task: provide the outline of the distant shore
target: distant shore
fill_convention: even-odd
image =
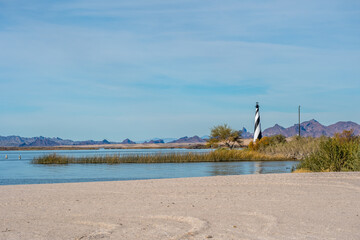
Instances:
[[[24,150],[85,150],[108,149],[154,149],[177,148],[206,148],[206,143],[159,143],[157,144],[112,144],[90,145],[71,145],[51,146],[47,146],[25,147],[0,147],[0,151],[11,151],[15,150],[19,151]]]
[[[225,176],[193,178],[132,181],[81,183],[0,186],[0,239],[111,239],[247,239],[360,239],[359,223],[360,215],[360,172],[346,173],[265,174],[259,175]]]
[[[18,151],[39,150],[85,150],[108,149],[164,149],[179,148],[198,149],[202,149],[207,148],[205,143],[150,143],[152,144],[144,143],[140,143],[136,144],[115,144],[81,145],[71,145],[49,146],[45,146],[23,147],[0,147],[0,151]],[[243,139],[243,146],[247,146],[252,139]]]

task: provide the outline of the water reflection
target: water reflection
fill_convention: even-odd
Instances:
[[[240,171],[239,166],[234,166],[234,163],[231,163],[226,162],[222,163],[211,163],[211,169],[209,172],[209,174],[213,176],[220,175],[236,175],[240,172],[244,172],[242,171]]]
[[[256,162],[254,163],[255,169],[254,174],[261,174],[262,172],[262,162]]]
[[[278,173],[287,173],[291,172],[291,168],[298,162],[294,161],[242,161],[240,162],[231,162],[215,163],[211,163],[209,173],[211,176],[222,175],[238,175],[255,174]]]

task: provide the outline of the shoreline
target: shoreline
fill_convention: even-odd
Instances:
[[[49,146],[45,146],[23,147],[8,147],[4,146],[0,147],[0,151],[28,151],[51,150],[88,150],[111,149],[173,149],[177,148],[194,149],[211,149],[206,146],[206,142],[201,143],[197,142],[198,143],[159,143],[155,144],[153,143],[145,144],[147,143],[127,144],[112,144],[90,145],[71,145]],[[243,147],[246,147],[252,139],[243,139]]]
[[[206,148],[205,145],[207,143],[165,143],[163,144],[115,144],[93,145],[63,145],[59,146],[29,147],[0,147],[0,151],[26,151],[49,150],[89,150],[110,149],[164,149],[181,148],[185,148],[196,149],[196,147],[201,148]]]
[[[360,171],[349,173],[304,173],[226,176],[104,182],[15,185],[0,186],[0,239],[95,239],[99,238],[110,239],[281,239],[358,239],[360,235],[358,224],[360,217]]]

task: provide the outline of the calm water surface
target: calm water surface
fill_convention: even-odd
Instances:
[[[84,182],[126,180],[153,179],[170,178],[195,177],[223,175],[263,174],[270,173],[286,173],[291,172],[291,168],[298,162],[294,161],[260,161],[238,162],[210,163],[168,163],[146,164],[119,164],[115,165],[99,164],[80,164],[58,165],[39,165],[31,164],[31,160],[35,157],[47,154],[54,153],[61,155],[73,156],[78,157],[83,156],[106,155],[121,154],[119,155],[144,154],[173,153],[184,153],[191,152],[198,153],[211,151],[207,149],[105,149],[101,149],[99,150],[75,150],[21,151],[0,151],[0,185],[32,184],[49,183]]]

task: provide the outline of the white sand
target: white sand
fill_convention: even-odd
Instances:
[[[360,239],[360,173],[332,173],[310,174],[277,174],[157,180],[86,183],[0,186],[0,239],[29,239],[33,240],[42,239]]]

